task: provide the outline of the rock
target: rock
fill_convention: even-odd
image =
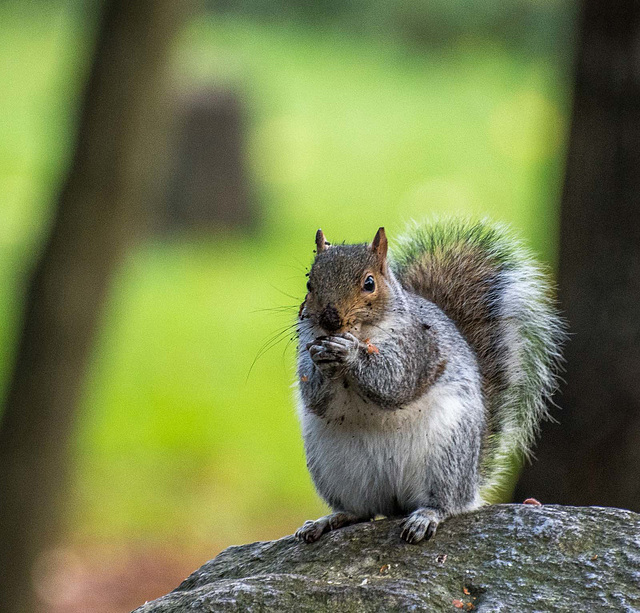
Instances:
[[[137,609],[135,613],[162,613],[230,611],[332,611],[343,612],[402,611],[557,612],[640,611],[640,514],[612,508],[515,505],[494,505],[444,522],[432,540],[411,546],[400,539],[400,520],[381,520],[353,526],[327,534],[314,544],[299,543],[291,535],[273,542],[262,542],[228,548],[191,575],[175,591]]]

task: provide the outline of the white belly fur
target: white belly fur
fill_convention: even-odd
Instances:
[[[388,411],[362,399],[349,389],[340,389],[322,417],[300,410],[309,468],[319,493],[337,508],[364,516],[391,515],[399,511],[406,512],[428,504],[430,485],[442,464],[444,451],[452,445],[457,423],[464,417],[464,406],[451,387],[437,384],[423,396],[406,407],[395,411]]]

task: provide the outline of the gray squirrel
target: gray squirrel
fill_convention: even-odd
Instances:
[[[308,468],[317,489],[334,513],[303,525],[295,534],[298,539],[313,543],[325,532],[381,516],[405,516],[400,537],[412,544],[431,537],[442,520],[486,504],[508,474],[515,456],[528,456],[541,420],[548,416],[547,403],[555,389],[561,348],[565,336],[564,325],[557,313],[545,273],[502,225],[452,220],[413,226],[389,258],[384,228],[379,229],[371,244],[329,244],[320,229],[316,236],[316,256],[308,275],[307,294],[300,308],[297,325],[299,410]]]

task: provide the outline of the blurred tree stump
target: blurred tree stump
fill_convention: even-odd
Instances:
[[[562,410],[555,413],[559,423],[545,423],[535,463],[524,470],[515,495],[520,500],[532,495],[544,502],[568,504],[592,504],[640,510],[640,54],[640,2],[629,1],[584,0],[577,66],[573,115],[562,207],[559,279],[560,300],[572,334],[566,350],[567,364],[566,383],[558,400]]]
[[[190,94],[179,104],[182,110],[176,133],[176,145],[175,166],[168,192],[166,222],[169,228],[207,230],[223,228],[246,230],[252,229],[257,224],[257,213],[251,195],[246,165],[245,144],[245,130],[246,120],[241,96],[232,90],[212,89],[203,89]]]
[[[78,135],[73,160],[58,201],[51,232],[30,280],[16,361],[0,423],[0,599],[3,613],[22,613],[35,611],[31,582],[32,564],[57,526],[56,503],[64,490],[68,448],[85,369],[102,303],[113,270],[129,242],[139,234],[145,218],[145,207],[151,198],[150,188],[161,184],[168,116],[163,76],[173,36],[189,14],[190,0],[112,0],[104,2],[90,75],[84,95]]]

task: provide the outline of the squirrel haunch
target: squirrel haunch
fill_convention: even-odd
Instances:
[[[316,540],[323,532],[380,515],[407,514],[402,535],[410,543],[432,536],[443,518],[472,509],[490,500],[491,492],[498,489],[515,455],[528,453],[540,420],[546,416],[546,402],[554,389],[564,327],[553,306],[549,284],[541,270],[500,225],[452,221],[414,227],[400,242],[397,252],[387,260],[387,236],[381,227],[371,244],[330,245],[321,231],[316,234],[317,255],[309,274],[308,293],[300,310],[298,329],[299,407],[308,465],[317,490],[335,511],[331,516],[304,525],[296,535],[306,541]]]

